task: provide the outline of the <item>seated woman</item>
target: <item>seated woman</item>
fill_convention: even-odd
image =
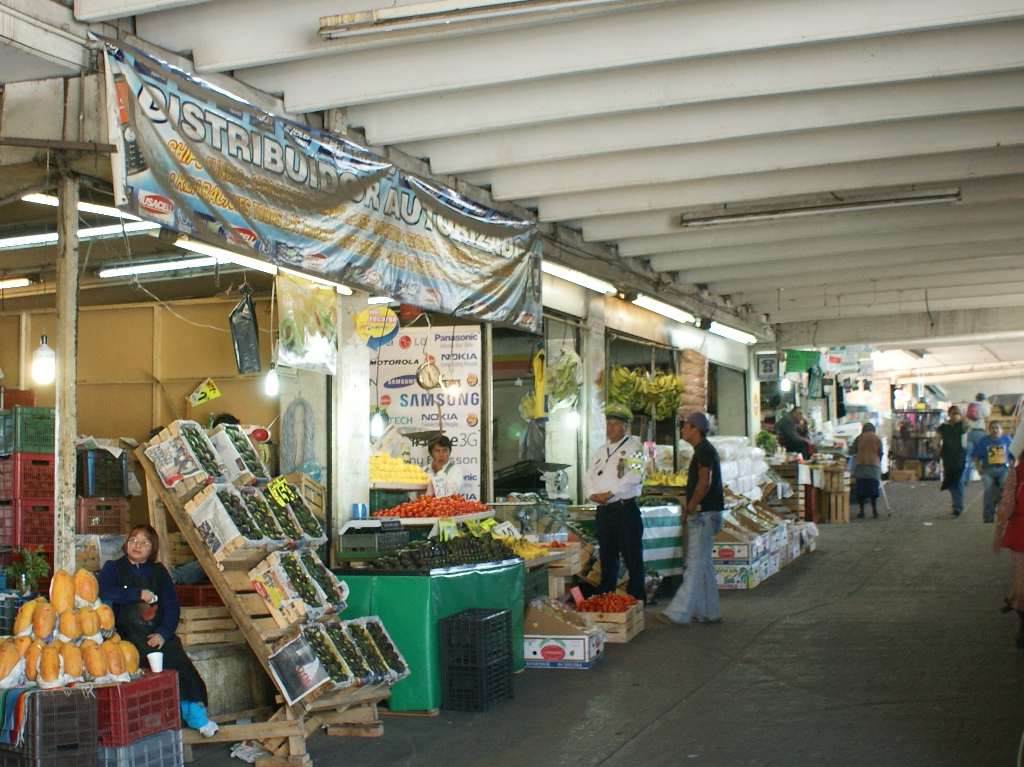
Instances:
[[[157,561],[160,541],[156,532],[150,525],[136,525],[130,532],[122,548],[124,557],[106,562],[98,576],[101,601],[112,606],[116,619],[116,629],[122,639],[135,645],[142,659],[152,652],[162,651],[164,668],[178,672],[182,719],[186,726],[194,728],[210,738],[219,728],[207,715],[208,694],[206,686],[184,649],[176,633],[180,610],[171,577],[165,567]]]

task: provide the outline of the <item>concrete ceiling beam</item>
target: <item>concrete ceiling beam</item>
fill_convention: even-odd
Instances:
[[[661,147],[896,120],[1024,107],[1024,72],[1004,72],[978,76],[915,81],[722,101],[601,116],[403,144],[403,150],[414,156],[429,158],[434,173],[459,173],[558,160],[614,152]]]
[[[140,14],[146,14],[204,4],[211,0],[75,0],[75,15],[78,20],[89,22],[112,20]]]

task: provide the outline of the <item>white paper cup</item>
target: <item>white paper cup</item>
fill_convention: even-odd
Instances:
[[[146,655],[150,669],[154,672],[161,672],[163,669],[163,652],[153,652]]]

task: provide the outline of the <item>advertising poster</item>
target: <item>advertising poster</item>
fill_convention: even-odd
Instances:
[[[110,73],[112,137],[119,148],[112,161],[119,207],[181,234],[219,246],[230,246],[258,259],[448,315],[507,324],[538,333],[542,319],[540,265],[542,243],[536,222],[483,206],[446,187],[408,173],[345,137],[269,113],[184,71],[121,42],[106,41],[106,62]]]
[[[386,412],[390,423],[404,433],[440,430],[453,441],[451,461],[460,467],[464,476],[466,498],[479,499],[481,480],[481,444],[483,410],[481,365],[482,331],[480,326],[467,326],[403,329],[387,344],[371,355],[371,400]],[[442,387],[427,391],[417,383],[417,370],[423,363],[432,360],[441,369]],[[426,445],[414,445],[411,460],[426,469],[429,460]]]

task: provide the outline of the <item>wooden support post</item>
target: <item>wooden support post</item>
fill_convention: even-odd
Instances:
[[[76,175],[68,173],[61,176],[59,187],[58,229],[59,243],[57,269],[56,323],[56,438],[55,442],[56,474],[54,541],[54,566],[74,573],[75,558],[76,474],[77,400],[76,384],[77,374],[77,329],[79,269],[78,256],[78,221],[79,181]]]

